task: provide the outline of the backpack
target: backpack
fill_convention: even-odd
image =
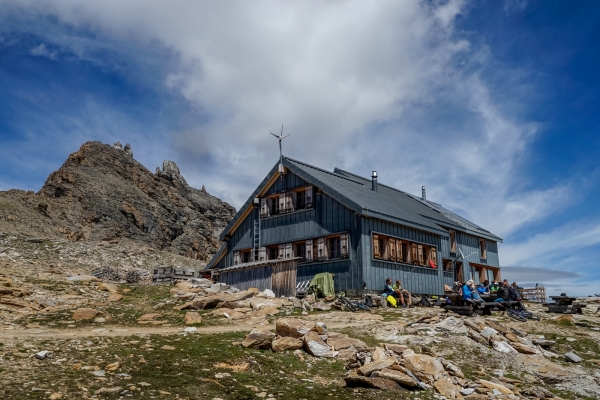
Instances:
[[[373,303],[372,298],[370,295],[366,295],[364,301],[365,305],[368,307],[373,307]]]
[[[390,295],[386,297],[388,303],[395,308],[397,308],[397,302],[395,298],[392,296]]]
[[[428,299],[424,296],[422,296],[420,302],[420,306],[425,307],[431,307],[431,305]]]

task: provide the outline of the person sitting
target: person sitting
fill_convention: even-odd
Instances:
[[[468,280],[466,284],[464,285],[462,289],[463,293],[463,300],[470,301],[482,302],[482,300],[477,293],[474,282],[473,280]]]
[[[498,282],[493,282],[490,286],[490,293],[496,293],[499,288],[500,287]]]
[[[490,281],[486,280],[478,286],[477,290],[480,295],[483,294],[489,294],[489,282]]]
[[[386,297],[391,295],[392,296],[397,297],[395,292],[393,288],[392,287],[392,282],[391,278],[387,278],[385,282],[384,290],[383,291],[383,295],[386,295]]]
[[[496,293],[498,297],[498,298],[493,301],[495,302],[499,302],[510,301],[511,297],[510,292],[508,286],[508,282],[505,280],[502,285],[497,291]]]
[[[401,281],[397,279],[395,285],[392,287],[394,291],[399,298],[401,302],[402,308],[405,308],[406,306],[404,298],[406,295],[408,298],[408,308],[412,307],[412,300],[411,293],[407,290],[401,286]]]
[[[512,285],[511,285],[515,293],[516,297],[516,298],[518,301],[522,300],[523,297],[519,289],[523,289],[523,288],[518,286],[516,282],[513,282]]]

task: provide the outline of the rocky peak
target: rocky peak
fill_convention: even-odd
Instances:
[[[176,181],[181,183],[187,185],[187,183],[181,174],[179,168],[175,162],[168,160],[163,160],[162,172],[158,166],[156,169],[155,175],[165,178],[172,181]]]
[[[108,240],[122,237],[143,242],[154,248],[167,250],[182,255],[207,261],[219,248],[218,235],[235,214],[235,208],[202,190],[190,187],[182,176],[176,162],[165,160],[161,171],[154,174],[134,159],[129,144],[123,149],[118,141],[112,146],[96,142],[86,142],[80,149],[69,156],[61,168],[51,174],[42,188],[37,194],[26,197],[31,206],[43,219],[44,226],[51,225],[56,232],[73,240]]]

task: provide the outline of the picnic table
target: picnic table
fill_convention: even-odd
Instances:
[[[569,314],[583,314],[583,310],[581,310],[587,306],[584,304],[573,304],[577,299],[576,297],[562,296],[549,296],[555,303],[543,303],[543,306],[548,308],[547,312]]]
[[[498,297],[494,294],[486,295],[481,296],[484,301],[481,305],[474,302],[465,300],[457,293],[453,293],[445,295],[452,303],[447,303],[444,302],[439,306],[447,311],[451,311],[457,314],[469,316],[478,315],[491,315],[491,310],[498,305],[492,301]]]

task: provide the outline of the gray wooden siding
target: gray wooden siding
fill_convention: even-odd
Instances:
[[[443,272],[444,279],[443,283],[451,288],[453,287],[454,283],[454,273],[452,272]]]
[[[296,188],[309,185],[306,181],[294,174],[288,171],[288,173],[284,175],[284,179],[279,179],[267,190],[266,195],[270,195],[278,193],[282,191],[290,190]]]
[[[272,289],[272,265],[266,265],[268,266],[253,268],[236,270],[225,272],[220,272],[219,281],[227,284],[232,285],[241,290],[246,290],[253,287],[260,289],[258,290]]]
[[[442,251],[441,253],[442,243],[441,236],[409,227],[371,218],[362,218],[362,250],[361,255],[363,262],[363,276],[369,290],[383,290],[386,278],[390,277],[393,281],[400,279],[405,287],[411,292],[423,294],[439,295],[443,294]],[[438,268],[435,269],[373,259],[372,254],[372,232],[374,232],[420,243],[436,246],[438,262]]]
[[[340,260],[338,261],[329,261],[316,263],[302,264],[298,264],[297,275],[297,281],[300,282],[312,279],[317,273],[327,272],[335,274],[334,281],[334,286],[336,291],[352,289],[361,289],[362,287],[361,268],[359,268],[355,260]]]

